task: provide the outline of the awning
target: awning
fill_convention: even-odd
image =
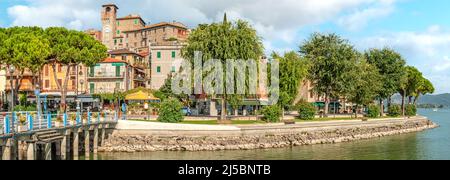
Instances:
[[[322,108],[323,107],[325,107],[325,102],[316,102],[312,104],[314,105],[314,106]],[[343,106],[338,102],[330,102],[329,105],[330,107],[334,107],[334,106],[338,107]]]
[[[161,100],[157,98],[151,93],[146,93],[142,91],[138,91],[138,92],[131,94],[127,95],[125,98],[126,100],[137,101],[142,101],[157,100]]]

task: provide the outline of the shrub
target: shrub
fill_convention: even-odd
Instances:
[[[280,122],[281,117],[282,115],[282,111],[280,107],[276,105],[272,105],[274,106],[268,106],[263,109],[262,108],[261,114],[264,116],[263,120],[267,122],[275,123],[276,122]]]
[[[389,116],[394,117],[398,117],[402,115],[401,112],[402,114],[401,106],[399,105],[391,105],[388,109]]]
[[[369,104],[368,109],[367,117],[372,118],[376,118],[380,116],[380,111],[381,111],[379,106],[375,105],[370,105]]]
[[[416,116],[417,114],[417,109],[415,105],[406,105],[405,110],[405,115],[409,117]]]
[[[163,122],[174,123],[182,122],[184,118],[183,115],[182,111],[182,107],[183,107],[180,101],[176,99],[170,98],[172,99],[168,99],[164,100],[161,104],[160,113],[158,119],[159,122]]]
[[[30,111],[29,112],[33,111],[37,111],[37,110],[36,106],[28,106],[26,109],[26,111]]]
[[[316,110],[315,106],[313,104],[305,102],[300,102],[302,103],[297,104],[297,106],[296,106],[298,111],[299,117],[302,120],[313,120],[315,118]]]

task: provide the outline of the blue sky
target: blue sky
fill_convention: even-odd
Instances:
[[[402,54],[410,65],[417,66],[435,85],[438,93],[450,92],[450,67],[450,0],[433,0],[429,1],[417,0],[255,0],[114,0],[0,0],[0,27],[6,27],[20,25],[33,25],[45,27],[54,26],[64,26],[69,28],[81,30],[91,28],[100,28],[100,8],[103,3],[116,3],[119,7],[119,15],[140,14],[146,22],[155,23],[162,21],[180,21],[193,28],[199,23],[206,23],[220,20],[226,11],[230,19],[244,19],[250,22],[258,31],[263,38],[267,53],[274,51],[282,52],[292,50],[297,51],[299,45],[313,32],[334,32],[348,39],[361,51],[369,48],[389,46]]]

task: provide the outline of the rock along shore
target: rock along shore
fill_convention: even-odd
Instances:
[[[422,131],[438,127],[438,125],[423,117],[417,117],[409,119],[395,119],[364,122],[354,121],[350,122],[346,121],[330,123],[301,123],[291,126],[280,125],[276,126],[249,126],[241,127],[231,130],[207,130],[199,131],[195,130],[191,131],[185,130],[164,130],[166,131],[148,129],[139,131],[130,129],[120,129],[111,134],[102,147],[98,148],[100,152],[141,152],[164,151],[206,151],[229,150],[243,150],[273,148],[279,148],[305,145],[338,143],[366,139],[416,132]]]

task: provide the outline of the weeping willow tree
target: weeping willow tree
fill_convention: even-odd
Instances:
[[[238,20],[235,22],[228,22],[225,13],[224,21],[220,23],[204,24],[199,25],[196,29],[193,30],[188,39],[188,45],[182,49],[184,59],[194,62],[195,52],[202,52],[202,62],[204,63],[211,59],[216,59],[220,61],[224,67],[229,60],[239,60],[241,59],[246,61],[253,60],[259,60],[263,54],[263,47],[261,39],[257,34],[256,30],[247,22],[242,20]],[[232,95],[228,96],[224,87],[223,93],[208,94],[208,96],[221,99],[221,120],[226,119],[226,102]],[[225,76],[225,69],[223,67],[224,74]],[[244,87],[235,87],[239,89]]]

